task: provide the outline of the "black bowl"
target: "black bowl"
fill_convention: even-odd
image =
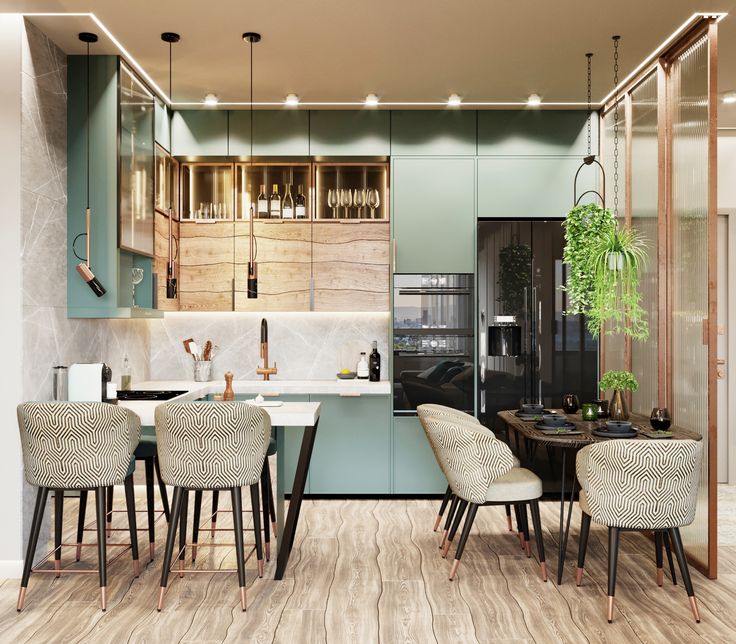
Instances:
[[[560,414],[546,414],[542,416],[543,420],[543,425],[550,427],[562,427],[567,423],[567,419],[564,415]]]
[[[610,421],[610,420],[606,422],[606,428],[608,432],[613,433],[628,433],[632,431],[632,423],[629,421]]]
[[[521,405],[520,411],[525,414],[532,415],[540,414],[544,411],[544,407],[542,404],[534,403],[526,403]]]

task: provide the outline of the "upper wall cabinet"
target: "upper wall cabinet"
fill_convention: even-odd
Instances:
[[[225,156],[229,154],[228,147],[228,112],[221,110],[187,110],[174,112],[172,123],[172,130],[171,134],[173,147],[172,154],[176,156]]]
[[[272,111],[253,111],[253,154],[257,156],[309,156],[309,112],[299,110]],[[247,109],[229,112],[229,155],[250,156],[250,113]]]
[[[491,110],[478,112],[478,154],[484,156],[583,156],[587,154],[587,131],[586,124],[588,112],[579,110]],[[598,145],[598,119],[594,116],[592,123],[592,150],[596,152]]]
[[[447,109],[442,111],[433,110],[421,111],[392,111],[391,116],[391,155],[398,156],[463,156],[476,154],[476,123],[477,113],[473,111]]]
[[[310,154],[314,156],[386,156],[390,154],[390,138],[391,134],[390,113],[386,111],[371,110],[353,111],[312,111],[310,115]]]
[[[170,149],[170,127],[169,110],[160,99],[156,98],[155,103],[155,141],[168,152]]]

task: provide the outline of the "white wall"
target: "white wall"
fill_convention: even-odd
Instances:
[[[22,366],[23,331],[21,239],[21,45],[23,26],[22,16],[14,14],[0,14],[0,151],[0,193],[3,197],[3,212],[0,227],[0,301],[3,307],[2,318],[4,365],[0,389],[0,505],[3,526],[0,532],[0,578],[18,576],[22,563],[22,494],[23,486],[20,445],[15,412],[16,405],[22,401]]]

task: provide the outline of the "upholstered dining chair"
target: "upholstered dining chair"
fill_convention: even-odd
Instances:
[[[535,474],[526,469],[514,466],[513,456],[508,445],[494,437],[492,433],[475,423],[469,423],[456,419],[433,417],[425,414],[421,421],[455,496],[459,499],[460,507],[453,523],[453,527],[445,545],[445,554],[449,549],[453,534],[458,528],[463,510],[467,505],[468,511],[449,576],[451,581],[455,576],[479,506],[509,504],[530,506],[541,571],[542,580],[547,581],[547,575],[538,500],[542,494],[542,482]],[[529,528],[522,521],[526,534]]]
[[[476,417],[456,409],[437,404],[424,404],[417,407],[418,415],[420,419],[428,417],[442,418],[475,424],[484,429],[485,428]],[[444,494],[432,531],[437,531],[449,503],[450,507],[444,528],[439,549],[443,550],[452,525],[453,520],[459,504],[459,499],[453,495],[449,483]],[[522,549],[527,548],[524,534],[521,528],[521,520],[519,507],[515,507],[518,533]],[[513,532],[510,504],[505,504],[508,531]],[[520,462],[517,457],[513,456],[514,467],[520,467]],[[429,441],[439,465],[440,461],[433,444]],[[487,430],[492,437],[492,431]]]
[[[246,486],[250,488],[256,551],[259,575],[263,575],[263,559],[260,527],[259,482],[270,441],[271,429],[270,418],[262,408],[242,402],[233,401],[223,405],[210,402],[170,402],[157,407],[155,413],[157,441],[162,478],[166,484],[173,486],[172,506],[161,579],[158,610],[162,609],[164,596],[167,585],[178,525],[179,529],[179,567],[183,570],[186,546],[188,491],[193,490],[229,490],[231,495],[237,567],[242,611],[246,610],[246,586],[241,487]]]
[[[613,620],[619,538],[621,531],[652,531],[657,535],[668,534],[676,556],[695,620],[699,623],[700,617],[680,534],[679,528],[691,524],[695,517],[698,482],[702,456],[701,442],[690,440],[658,441],[640,441],[612,440],[583,447],[577,455],[576,470],[581,487],[579,502],[582,513],[577,583],[581,584],[591,520],[608,527],[608,597],[607,616],[609,623]],[[661,543],[657,537],[658,559],[657,582],[661,580]]]
[[[97,528],[98,564],[102,611],[106,610],[107,570],[105,521],[106,517],[105,496],[107,487],[124,482],[134,573],[137,578],[139,571],[139,563],[135,503],[132,477],[135,467],[134,452],[139,442],[140,420],[136,414],[125,408],[104,403],[86,402],[41,402],[18,405],[17,411],[26,480],[38,490],[23,572],[17,610],[22,610],[35,554],[49,490],[53,490],[55,499],[55,568],[58,577],[61,571],[61,545],[63,494],[64,490],[95,491]]]

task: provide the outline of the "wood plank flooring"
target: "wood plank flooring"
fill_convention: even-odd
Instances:
[[[0,642],[133,642],[384,643],[597,642],[709,642],[736,642],[736,626],[732,616],[736,590],[736,544],[720,548],[723,575],[714,582],[693,571],[695,588],[701,607],[702,623],[694,624],[683,586],[656,587],[652,542],[628,532],[622,538],[614,624],[605,620],[606,574],[606,531],[592,527],[585,579],[580,589],[573,584],[580,514],[575,514],[563,585],[556,586],[557,503],[543,503],[542,516],[550,582],[541,582],[535,549],[530,559],[520,550],[518,539],[507,531],[503,508],[480,508],[456,581],[447,581],[451,561],[440,558],[438,533],[430,532],[438,502],[416,500],[308,500],[303,503],[302,518],[285,580],[273,581],[275,560],[266,565],[266,577],[257,579],[255,556],[248,558],[247,613],[240,611],[236,574],[172,574],[162,613],[156,611],[165,524],[161,519],[157,524],[158,544],[156,560],[146,566],[139,579],[132,579],[129,552],[112,564],[109,573],[108,611],[99,611],[97,574],[31,576],[25,611],[16,614],[17,579],[0,582]],[[200,548],[195,568],[224,569],[236,567],[232,547]],[[73,540],[78,501],[69,498],[65,505],[65,539]],[[84,548],[82,565],[95,566],[96,548]],[[219,531],[215,542],[232,543],[232,534]],[[230,527],[230,514],[221,514],[217,527]],[[147,533],[140,531],[141,552],[147,552]],[[64,565],[71,564],[74,548],[64,550]],[[125,513],[115,514],[115,526],[124,527]],[[200,533],[201,544],[210,542],[209,530]],[[202,517],[209,508],[210,496],[206,492]],[[138,508],[146,507],[142,487]],[[145,527],[145,513],[139,514],[139,527]],[[92,542],[95,533],[87,532],[85,539]],[[114,536],[124,541],[123,531]]]

